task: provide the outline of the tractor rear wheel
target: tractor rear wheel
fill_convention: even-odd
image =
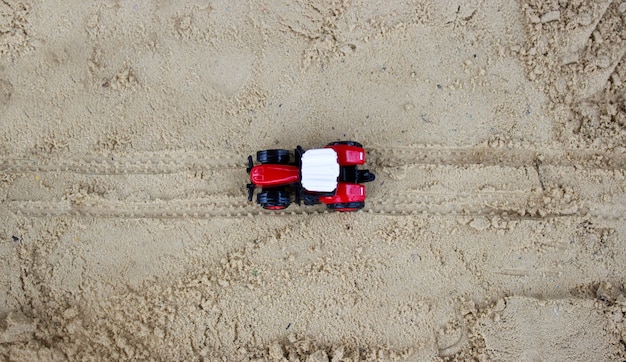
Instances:
[[[339,203],[327,204],[327,208],[335,211],[346,212],[356,211],[363,208],[366,204],[363,202],[350,202],[346,203]]]
[[[328,144],[328,146],[341,145],[354,146],[356,147],[363,148],[362,144],[352,141],[336,141],[338,142],[333,142]]]

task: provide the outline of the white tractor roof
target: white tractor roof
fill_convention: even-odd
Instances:
[[[302,156],[302,166],[301,171],[302,177],[301,182],[304,189],[313,192],[333,192],[337,187],[337,179],[340,173],[340,169],[335,150],[327,147],[322,149],[315,149],[307,150]]]

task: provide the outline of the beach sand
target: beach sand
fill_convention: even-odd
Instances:
[[[617,361],[626,359],[626,59],[626,1],[453,1],[208,1],[79,1],[3,0],[0,7],[0,359],[12,361],[41,360],[234,360],[311,361],[401,360]],[[340,139],[362,142],[368,152],[367,166],[378,178],[367,186],[367,206],[359,213],[326,213],[323,207],[291,205],[284,213],[268,213],[246,199],[246,157],[262,149],[316,148]]]

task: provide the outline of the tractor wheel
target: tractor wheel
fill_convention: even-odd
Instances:
[[[352,141],[336,141],[338,142],[333,142],[328,144],[328,146],[341,145],[355,146],[356,147],[363,148],[362,144]]]
[[[262,164],[289,164],[290,155],[288,150],[280,149],[276,149],[274,150],[268,150],[258,151],[256,157],[257,161]]]
[[[287,208],[290,204],[290,196],[286,191],[282,190],[264,190],[257,195],[257,201],[264,209],[271,210],[281,210]]]
[[[346,203],[339,203],[327,204],[327,208],[335,211],[346,212],[356,211],[363,208],[366,204],[363,202],[350,202]]]

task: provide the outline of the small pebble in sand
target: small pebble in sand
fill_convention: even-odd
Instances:
[[[542,20],[536,15],[533,14],[529,15],[529,21],[534,24],[536,24],[540,22]]]
[[[541,16],[541,23],[547,23],[560,20],[560,11],[556,10],[554,11],[552,11],[548,12]]]
[[[483,217],[477,217],[472,220],[469,224],[470,227],[476,230],[481,231],[482,231],[488,228],[491,224],[491,222],[487,219]]]
[[[598,30],[594,30],[592,34],[592,39],[598,44],[602,44],[603,42],[603,38],[601,34]]]
[[[592,22],[593,21],[592,17],[590,13],[582,13],[578,15],[578,24],[582,25],[583,26],[589,26]]]
[[[611,80],[613,84],[617,87],[621,86],[622,84],[620,77],[617,73],[613,73],[611,77]]]

